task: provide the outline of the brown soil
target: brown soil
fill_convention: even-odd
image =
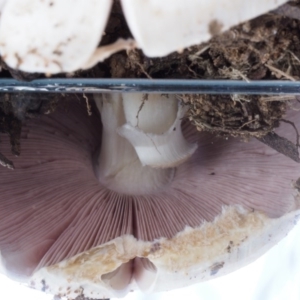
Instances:
[[[182,98],[185,103],[189,105],[189,112],[190,120],[197,126],[198,130],[203,131],[217,132],[219,135],[226,136],[230,135],[248,138],[252,136],[260,138],[265,135],[279,125],[279,121],[283,116],[286,110],[286,101],[266,101],[263,99],[269,99],[258,96],[222,95],[217,96],[213,95],[185,95]]]

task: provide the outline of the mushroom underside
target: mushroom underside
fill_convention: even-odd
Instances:
[[[0,152],[15,163],[15,171],[0,168],[0,244],[2,271],[12,277],[27,281],[34,287],[57,294],[67,295],[71,299],[81,293],[90,298],[120,296],[133,288],[139,287],[143,290],[165,290],[221,275],[249,262],[264,252],[285,235],[294,224],[299,214],[299,200],[296,182],[300,175],[300,169],[298,164],[255,140],[244,143],[235,138],[222,139],[207,133],[199,133],[187,121],[181,126],[186,139],[191,143],[198,142],[198,148],[190,158],[176,168],[174,176],[164,189],[143,195],[125,194],[111,190],[99,182],[95,174],[95,156],[101,143],[101,121],[96,112],[89,118],[84,105],[72,102],[67,109],[61,108],[52,114],[26,122],[23,127],[21,138],[22,151],[20,157],[13,157],[10,152],[8,136],[1,134]],[[295,132],[285,123],[276,132],[291,140],[296,140]],[[290,111],[288,117],[299,128],[299,111]]]

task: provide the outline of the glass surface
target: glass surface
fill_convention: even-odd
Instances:
[[[147,79],[64,79],[54,78],[35,80],[29,82],[19,81],[12,79],[0,79],[0,92],[36,92],[69,93],[86,93],[119,92],[134,92],[157,93],[178,93],[201,94],[250,94],[254,95],[281,94],[300,94],[300,82],[294,81],[283,81],[279,80],[265,81],[250,81],[250,82],[234,80],[189,80],[155,79],[151,80]]]

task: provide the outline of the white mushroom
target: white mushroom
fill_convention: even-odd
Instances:
[[[98,62],[103,60],[112,54],[123,49],[131,49],[134,45],[133,41],[119,39],[113,44],[97,48],[103,34],[112,4],[112,0],[84,0],[80,1],[66,0],[6,0],[5,5],[2,10],[0,30],[0,53],[5,62],[12,68],[28,72],[38,72],[51,74],[76,71],[74,70],[89,68]]]
[[[103,34],[110,11],[113,0],[44,0],[1,0],[0,5],[1,14],[0,35],[0,52],[3,60],[12,68],[28,72],[40,72],[50,74],[73,71],[89,68],[118,51],[135,47],[141,48],[147,56],[164,56],[174,51],[180,51],[187,47],[206,41],[214,35],[228,29],[233,26],[267,12],[288,1],[285,0],[254,0],[250,1],[240,0],[147,0],[120,0],[122,5],[125,17],[137,44],[130,40],[119,39],[113,44],[97,48]]]
[[[167,55],[174,51],[182,51],[184,48],[207,41],[214,35],[222,32],[233,26],[246,21],[274,9],[288,0],[254,0],[250,1],[244,0],[168,0],[161,1],[157,0],[150,0],[146,1],[138,0],[121,0],[126,19],[132,33],[136,40],[138,45],[146,55],[151,57]]]
[[[235,139],[224,140],[205,133],[198,133],[186,120],[180,125],[182,108],[174,96],[154,96],[132,95],[133,101],[121,94],[96,96],[96,101],[101,113],[102,127],[97,116],[89,117],[84,107],[73,102],[67,115],[64,109],[25,124],[22,133],[22,155],[15,159],[10,153],[8,138],[1,133],[0,151],[9,159],[14,160],[15,170],[0,169],[0,231],[1,271],[13,278],[28,282],[32,287],[73,299],[80,295],[92,299],[120,297],[135,288],[146,292],[169,290],[223,275],[247,264],[264,253],[286,235],[295,224],[300,214],[299,180],[300,168],[298,164],[255,140],[243,144]],[[277,132],[292,141],[295,132],[284,125]],[[160,156],[155,155],[155,163],[140,153],[143,146],[145,151],[151,153],[163,149]],[[287,117],[299,127],[299,111],[293,111]],[[166,140],[176,147],[179,145],[180,151],[171,151]],[[146,138],[153,140],[152,149]],[[171,154],[166,164],[165,154]],[[175,123],[178,128],[172,132]]]

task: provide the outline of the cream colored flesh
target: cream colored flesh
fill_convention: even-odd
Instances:
[[[151,242],[138,241],[132,236],[123,236],[86,252],[52,266],[43,268],[36,272],[29,281],[30,285],[38,289],[46,289],[47,292],[72,299],[81,294],[89,298],[98,298],[121,297],[133,289],[139,288],[146,292],[154,292],[183,287],[198,282],[208,280],[233,271],[255,260],[273,246],[286,235],[299,219],[300,212],[299,207],[299,200],[296,200],[298,209],[293,211],[278,219],[271,219],[256,211],[247,211],[240,207],[225,207],[221,215],[216,218],[213,223],[205,223],[197,228],[186,228],[171,239],[161,239]],[[148,259],[155,267],[151,269],[136,268],[132,272],[132,279],[128,285],[120,290],[112,288],[110,282],[103,280],[105,274],[112,272],[124,264],[138,257]]]

